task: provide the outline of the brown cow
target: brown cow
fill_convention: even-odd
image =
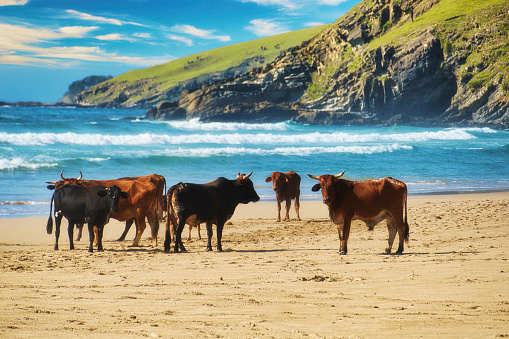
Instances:
[[[365,222],[371,229],[380,222],[386,219],[389,235],[387,253],[391,253],[392,246],[397,232],[399,236],[399,246],[396,253],[402,253],[404,249],[404,239],[408,242],[409,228],[407,221],[407,187],[405,183],[390,177],[363,181],[351,181],[339,178],[344,174],[344,170],[340,175],[324,175],[318,176],[307,174],[312,178],[320,181],[312,187],[312,191],[322,190],[323,203],[328,206],[331,220],[337,225],[340,242],[340,254],[347,254],[347,243],[350,231],[351,221],[357,219]]]
[[[48,182],[55,185],[47,187],[51,189],[57,188],[65,184],[72,184],[87,187],[95,185],[102,185],[108,187],[112,185],[116,185],[123,191],[129,193],[129,198],[122,200],[119,204],[117,212],[112,214],[111,217],[119,221],[128,221],[134,218],[137,225],[137,234],[132,246],[139,246],[139,242],[146,227],[145,218],[147,218],[151,227],[152,245],[157,247],[157,235],[159,227],[159,211],[157,207],[159,203],[158,189],[150,180],[147,175],[138,180],[134,178],[103,180],[82,180],[82,175],[78,178],[65,178],[62,171],[61,176],[62,180],[55,182]]]
[[[160,175],[156,174],[147,175],[136,177],[125,177],[117,179],[119,180],[139,180],[151,182],[157,189],[157,205],[153,205],[154,210],[152,211],[151,215],[157,215],[158,221],[163,220],[163,213],[166,209],[165,197],[166,187],[166,181],[164,177]],[[126,221],[126,225],[124,231],[117,241],[123,241],[131,227],[133,222],[137,223],[135,218],[134,218]],[[149,220],[150,225],[156,221]],[[136,235],[138,232],[138,225],[136,225]]]
[[[297,216],[296,220],[300,221],[299,209],[300,207],[299,199],[300,195],[300,186],[301,178],[295,171],[291,171],[286,173],[276,172],[272,172],[270,177],[265,178],[265,182],[273,182],[273,189],[276,193],[277,205],[278,211],[277,222],[281,222],[281,202],[286,200],[286,213],[284,221],[290,221],[289,212],[291,205],[291,200],[295,200],[295,209]]]

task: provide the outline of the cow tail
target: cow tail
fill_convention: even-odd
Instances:
[[[407,220],[407,194],[405,197],[405,216],[404,220],[405,228],[405,241],[408,242],[409,240],[409,226]]]
[[[50,204],[50,212],[48,220],[46,230],[47,228],[47,234],[52,234],[53,226],[52,210],[53,206],[54,198],[54,193],[53,195]]]

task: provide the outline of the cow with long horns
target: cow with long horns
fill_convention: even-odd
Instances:
[[[231,180],[221,177],[211,182],[204,184],[185,183],[181,182],[173,186],[168,190],[167,199],[167,205],[168,215],[166,223],[166,236],[164,246],[165,251],[170,251],[170,247],[172,236],[172,227],[175,231],[175,243],[174,252],[185,251],[181,236],[185,224],[194,225],[201,223],[206,223],[207,234],[208,238],[207,250],[212,251],[211,239],[213,234],[212,228],[212,224],[216,224],[217,228],[217,250],[222,251],[221,241],[223,229],[225,222],[231,218],[236,208],[239,203],[246,204],[250,202],[258,202],[260,199],[254,188],[252,181],[249,178],[252,172],[247,175],[238,173],[236,180]]]
[[[89,187],[95,185],[103,185],[107,187],[116,185],[129,194],[129,198],[122,200],[119,204],[118,211],[110,216],[119,221],[127,221],[126,230],[134,220],[137,227],[137,233],[132,246],[139,246],[139,242],[146,227],[145,218],[147,218],[151,229],[152,241],[152,246],[157,247],[157,235],[159,227],[159,220],[162,216],[164,207],[163,199],[164,195],[165,180],[162,176],[155,174],[143,176],[104,180],[83,180],[83,175],[80,170],[80,178],[65,178],[62,171],[60,181],[49,182],[48,189],[54,189],[66,184],[71,184],[85,187]]]
[[[386,220],[389,233],[388,246],[385,253],[391,253],[392,246],[397,232],[399,236],[399,246],[396,253],[402,253],[404,249],[404,240],[408,241],[409,233],[409,227],[407,221],[407,187],[405,183],[390,177],[363,181],[351,181],[341,178],[345,171],[337,175],[323,175],[319,176],[308,174],[310,178],[320,181],[312,187],[312,191],[322,190],[323,203],[329,207],[329,215],[333,223],[337,225],[340,242],[340,254],[346,254],[349,235],[352,220],[360,220],[365,222],[371,230],[379,222]]]

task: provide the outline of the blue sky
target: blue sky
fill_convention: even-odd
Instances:
[[[148,67],[170,61],[185,56],[228,45],[335,21],[360,0],[173,0],[166,1],[152,0],[96,0],[80,1],[58,0],[0,0],[0,101],[29,101],[56,102],[66,92],[68,85],[89,75],[118,75],[130,70]]]

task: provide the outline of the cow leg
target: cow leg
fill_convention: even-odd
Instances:
[[[208,222],[206,224],[207,235],[208,239],[207,246],[207,251],[212,251],[211,241],[213,234],[212,223]]]
[[[201,237],[201,233],[200,224],[197,224],[196,226],[198,234],[198,238],[199,240],[203,239]]]
[[[281,214],[280,216],[281,208],[281,202],[278,198],[277,201],[277,210],[278,208],[277,222],[280,222],[281,220]]]
[[[57,213],[55,217],[55,241],[54,250],[58,250],[59,249],[58,244],[60,232],[60,228],[61,222],[63,215],[58,213]]]
[[[399,254],[403,253],[404,249],[405,233],[405,225],[403,221],[403,220],[402,216],[401,218],[397,219],[396,223],[396,227],[399,237],[399,244],[398,249],[396,253]]]
[[[297,221],[301,221],[300,215],[299,213],[300,207],[300,203],[298,195],[295,199],[295,209],[297,216]]]
[[[179,252],[179,248],[181,252],[186,252],[186,250],[183,244],[181,235],[186,223],[186,218],[179,218],[179,221],[175,236],[175,243],[174,250],[175,252]]]
[[[388,215],[386,219],[387,226],[389,234],[388,242],[388,246],[385,251],[385,253],[390,254],[392,249],[392,247],[397,231],[395,224],[394,218],[392,216]]]
[[[189,233],[187,241],[189,241],[187,242],[191,241],[191,231],[193,227],[193,225],[189,225]]]
[[[68,234],[70,245],[70,250],[74,250],[73,235],[74,227],[74,223],[70,221],[68,221]]]
[[[135,247],[139,246],[139,242],[146,227],[145,218],[144,216],[140,216],[140,215],[141,214],[137,213],[138,216],[136,218],[137,230],[137,234],[135,238],[131,247]]]
[[[286,201],[286,213],[284,221],[290,221],[289,212],[289,211],[291,207],[291,201],[292,200],[288,199]]]
[[[82,236],[82,234],[83,224],[76,224],[76,228],[78,231],[76,238],[76,241],[80,241]]]
[[[97,246],[98,244],[98,231],[97,226],[94,226],[94,246]]]
[[[147,217],[151,230],[152,247],[157,247],[157,236],[159,228],[159,220],[157,215],[155,211],[151,211],[147,216]]]
[[[132,225],[135,220],[134,218],[127,220],[126,223],[124,231],[121,236],[117,239],[117,241],[121,241],[125,240],[125,238],[130,229]]]
[[[93,251],[93,246],[95,237],[94,230],[94,225],[90,222],[88,222],[89,240],[89,248],[88,250],[91,254]]]
[[[166,220],[166,230],[165,234],[164,251],[169,253],[170,249],[173,236],[172,235],[173,227],[173,223],[171,222],[171,218],[168,216]]]
[[[339,225],[338,228],[340,240],[340,245],[339,254],[342,255],[346,255],[347,253],[347,243],[349,236],[351,224],[351,219],[346,219],[345,217],[343,224],[342,231]]]
[[[97,246],[98,251],[103,251],[102,241],[103,237],[104,225],[103,226],[99,226],[95,227],[98,231]]]
[[[217,237],[217,251],[221,252],[223,251],[222,248],[221,241],[222,237],[222,233],[224,225],[224,222],[218,222],[217,225],[217,231],[216,229]]]

